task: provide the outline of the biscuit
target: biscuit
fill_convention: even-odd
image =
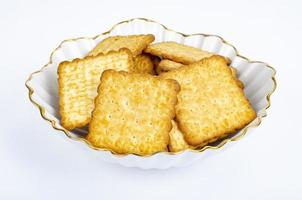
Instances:
[[[181,67],[185,65],[184,64],[172,61],[173,60],[164,59],[160,61],[158,67],[159,65],[160,70],[164,72],[170,71]]]
[[[242,89],[237,84],[232,74],[230,69],[227,65],[227,60],[220,56],[213,56],[190,65],[168,72],[160,74],[160,77],[177,80],[176,81],[180,84],[181,90],[178,95],[178,103],[176,106],[176,121],[178,122],[179,128],[183,133],[188,144],[195,146],[202,144],[204,145],[215,140],[234,132],[242,128],[252,121],[256,117],[256,113],[251,106]]]
[[[177,82],[173,80],[167,80],[147,74],[141,74],[122,72],[117,72],[113,70],[106,70],[101,77],[101,82],[98,89],[98,95],[95,101],[95,108],[92,115],[92,119],[89,126],[89,132],[87,139],[94,147],[107,148],[113,150],[114,152],[123,154],[132,153],[140,155],[149,155],[158,152],[167,150],[167,146],[169,142],[169,133],[172,127],[171,122],[175,115],[175,105],[177,101],[177,94],[179,90],[179,86]]]
[[[152,44],[148,46],[145,50],[146,53],[151,53],[149,54],[155,55],[162,58],[185,64],[190,64],[198,61],[204,58],[212,56],[214,54],[204,51],[200,50],[200,49],[185,45],[174,42],[162,42],[160,43]]]
[[[150,56],[146,54],[140,54],[134,58],[134,62],[133,69],[130,71],[136,73],[141,73],[154,74],[153,63]]]
[[[91,56],[95,56],[100,53],[106,53],[110,51],[116,51],[122,48],[128,48],[131,52],[134,58],[135,57],[143,52],[142,51],[148,46],[148,45],[154,41],[155,37],[151,34],[146,34],[148,35],[138,35],[118,36],[111,36],[101,41],[88,55]]]
[[[95,57],[90,56],[83,59],[76,59],[72,61],[67,61],[60,63],[58,70],[59,96],[59,107],[61,118],[61,125],[68,130],[80,127],[83,127],[89,123],[91,116],[91,111],[93,110],[94,106],[93,100],[97,94],[97,88],[99,84],[101,75],[104,70],[108,69],[123,70],[127,71],[133,68],[133,62],[131,52],[127,49],[122,49],[117,52],[110,52],[105,55],[101,54]]]
[[[169,151],[174,152],[178,152],[187,149],[191,148],[185,140],[183,134],[179,129],[177,124],[173,119],[172,121],[172,129],[169,134],[170,138],[169,145]]]

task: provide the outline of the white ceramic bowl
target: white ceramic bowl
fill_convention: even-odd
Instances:
[[[195,34],[187,35],[172,30],[158,23],[151,20],[141,18],[137,18],[121,22],[115,25],[108,31],[91,38],[85,37],[65,40],[51,53],[49,62],[40,70],[31,74],[25,84],[28,89],[31,102],[39,108],[41,115],[46,121],[50,122],[53,128],[66,135],[70,139],[86,143],[89,148],[96,150],[99,158],[111,163],[117,163],[129,167],[137,167],[145,169],[152,169],[150,168],[162,169],[185,166],[213,153],[217,153],[216,149],[230,145],[232,141],[236,141],[246,134],[251,128],[258,126],[261,122],[262,118],[266,116],[266,111],[270,105],[270,96],[274,91],[276,87],[275,74],[275,70],[266,63],[256,61],[252,61],[240,55],[236,49],[219,36],[204,34]],[[173,41],[192,46],[211,52],[227,57],[232,61],[231,66],[235,67],[238,71],[239,79],[244,83],[245,87],[244,91],[257,113],[257,118],[241,130],[225,139],[221,140],[197,150],[188,150],[176,153],[164,152],[157,153],[151,156],[140,156],[131,154],[125,155],[117,155],[109,150],[103,149],[96,149],[89,145],[86,140],[82,137],[88,131],[83,129],[79,129],[72,131],[65,130],[60,124],[60,119],[58,107],[57,74],[57,68],[60,62],[84,57],[96,44],[108,36],[117,35],[144,34],[153,33],[156,39],[155,42],[168,41]]]

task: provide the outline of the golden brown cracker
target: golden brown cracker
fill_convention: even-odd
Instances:
[[[230,69],[227,65],[227,60],[220,56],[213,56],[190,65],[166,73],[162,73],[160,77],[176,80],[181,85],[181,90],[178,95],[178,103],[176,107],[176,117],[180,130],[184,133],[185,139],[189,144],[194,146],[206,143],[222,137],[244,127],[256,117],[256,114],[245,96],[243,91],[237,84],[232,74]]]
[[[183,134],[179,129],[177,124],[173,119],[172,121],[172,128],[169,134],[170,138],[169,145],[169,151],[173,152],[177,152],[182,151],[186,149],[189,149],[190,147],[186,141],[185,140]]]
[[[150,56],[146,54],[140,54],[134,58],[134,62],[133,69],[130,71],[136,73],[141,73],[154,74],[153,63]]]
[[[176,81],[163,79],[147,74],[141,74],[122,72],[117,72],[113,70],[108,70],[103,73],[98,91],[98,95],[95,101],[95,106],[89,128],[89,133],[87,138],[94,147],[108,148],[117,153],[125,154],[126,153],[132,153],[142,155],[149,155],[161,151],[166,151],[169,140],[169,133],[172,127],[171,121],[175,115],[175,105],[177,101],[177,94],[179,90],[179,86]]]
[[[94,56],[100,53],[106,53],[110,51],[116,51],[122,48],[128,48],[131,52],[134,58],[135,57],[143,52],[142,51],[148,46],[148,45],[154,41],[155,37],[151,34],[146,34],[148,35],[138,35],[118,36],[111,36],[101,41],[88,55],[90,56]]]
[[[91,112],[94,107],[94,99],[97,94],[97,88],[99,84],[101,75],[104,70],[108,69],[123,70],[127,71],[133,68],[133,61],[131,52],[127,49],[122,49],[117,52],[110,52],[105,55],[101,54],[95,57],[90,56],[83,59],[76,59],[72,61],[67,61],[60,63],[58,70],[59,94],[59,108],[61,116],[61,123],[63,127],[69,130],[80,127],[83,127],[89,123],[91,116]]]
[[[174,42],[162,42],[160,43],[152,44],[148,46],[145,50],[146,53],[150,53],[150,54],[158,56],[162,58],[185,64],[190,64],[199,61],[204,58],[212,56],[213,54],[202,50],[200,49],[185,45]]]

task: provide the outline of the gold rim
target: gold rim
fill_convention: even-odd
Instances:
[[[75,137],[67,130],[63,128],[59,127],[55,121],[47,117],[45,113],[46,109],[33,99],[34,89],[29,86],[29,81],[30,82],[34,74],[42,72],[48,65],[52,64],[52,58],[55,52],[62,47],[62,44],[66,42],[75,41],[82,39],[89,39],[94,40],[100,36],[109,34],[115,27],[121,24],[128,23],[133,21],[138,20],[155,23],[161,25],[165,29],[181,35],[185,37],[196,35],[201,35],[206,37],[209,36],[213,36],[217,37],[222,40],[222,42],[234,48],[237,57],[239,57],[251,63],[261,63],[272,70],[273,73],[271,78],[273,82],[273,87],[271,91],[266,95],[267,105],[264,109],[262,109],[259,116],[255,120],[257,121],[253,124],[245,127],[235,136],[231,138],[227,138],[223,140],[216,146],[211,146],[207,145],[199,149],[188,149],[178,152],[159,152],[149,155],[144,156],[135,154],[130,154],[131,155],[135,155],[141,157],[147,157],[152,156],[159,153],[164,153],[170,155],[174,155],[182,153],[185,151],[189,151],[199,153],[204,151],[207,149],[219,149],[229,142],[233,141],[237,141],[246,135],[247,131],[251,128],[258,127],[261,123],[263,118],[267,116],[267,110],[271,104],[270,98],[274,91],[276,90],[277,84],[275,76],[277,71],[271,66],[266,63],[259,61],[253,61],[239,54],[238,50],[236,48],[221,37],[217,35],[200,33],[190,34],[186,34],[175,31],[155,21],[149,19],[143,18],[133,18],[133,19],[122,21],[114,25],[110,30],[97,35],[93,37],[80,37],[72,39],[67,39],[61,42],[59,46],[53,50],[50,56],[49,62],[45,65],[39,70],[32,73],[26,81],[25,84],[29,92],[29,98],[32,103],[39,108],[40,113],[42,118],[47,121],[51,123],[52,127],[57,130],[61,131],[69,138],[76,141],[80,141],[85,143],[91,148],[95,150],[102,151],[109,151],[115,156],[123,157],[129,154],[119,154],[109,149],[103,148],[97,148],[90,144],[85,138]]]

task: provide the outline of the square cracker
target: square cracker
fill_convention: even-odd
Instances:
[[[93,56],[97,55],[100,53],[106,53],[113,50],[116,51],[122,48],[128,48],[131,52],[134,57],[142,53],[142,52],[148,45],[154,41],[155,37],[151,34],[146,34],[148,35],[138,35],[118,36],[112,36],[107,38],[103,40],[99,43],[97,45],[88,55]]]
[[[242,128],[250,122],[257,116],[244,94],[243,90],[237,85],[236,81],[231,72],[231,69],[227,66],[227,62],[222,56],[213,56],[185,67],[182,67],[178,69],[165,73],[160,74],[160,77],[177,80],[181,87],[181,90],[178,95],[178,103],[176,107],[176,120],[178,123],[180,130],[184,133],[185,139],[189,144],[194,146],[199,145],[204,145]]]
[[[117,153],[132,153],[142,155],[149,155],[161,151],[165,151],[169,142],[169,132],[172,128],[171,121],[175,114],[175,105],[177,101],[177,94],[179,90],[179,86],[176,81],[164,79],[147,74],[133,74],[125,72],[117,72],[113,70],[106,70],[101,77],[101,83],[98,89],[98,95],[95,101],[95,108],[92,115],[92,119],[89,128],[89,133],[87,138],[94,147],[108,148]]]
[[[72,61],[67,61],[60,63],[58,70],[59,94],[59,108],[61,116],[61,125],[68,130],[71,130],[75,128],[83,127],[89,123],[91,117],[91,113],[94,107],[94,99],[97,94],[97,88],[99,84],[101,75],[104,70],[109,69],[122,70],[129,71],[133,66],[133,61],[131,53],[128,49],[122,49],[117,52],[110,52],[105,55],[101,54],[95,57],[90,56],[83,59],[76,59]]]
[[[185,45],[174,42],[160,42],[162,43],[157,43],[149,45],[145,50],[145,52],[162,58],[185,64],[191,64],[195,62],[199,61],[204,58],[212,56],[214,54],[204,51],[200,49]]]

